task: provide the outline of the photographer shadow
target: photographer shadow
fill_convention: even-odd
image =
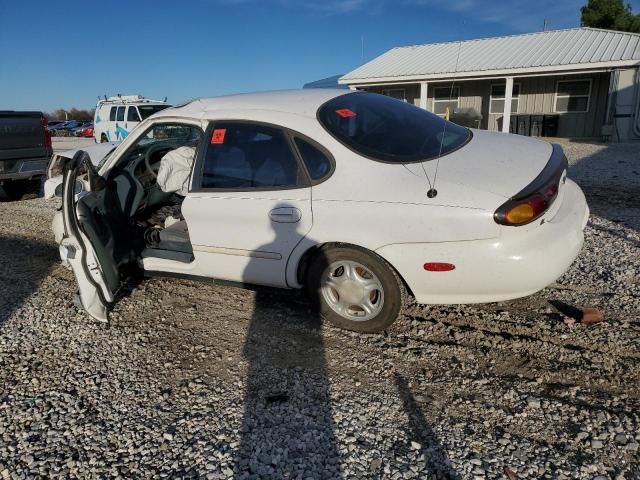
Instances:
[[[234,474],[237,478],[341,478],[339,454],[332,412],[324,341],[321,329],[321,319],[318,311],[296,293],[279,293],[268,288],[257,288],[253,311],[246,336],[243,353],[248,364],[240,445],[236,451]],[[281,246],[280,235],[291,235],[291,228],[297,230],[296,225],[273,222],[274,240],[258,248],[258,252],[278,253]],[[252,257],[245,270],[245,278],[254,278],[261,269],[270,268],[268,262],[279,261],[265,258]],[[311,305],[318,304],[312,297]],[[296,233],[301,240],[305,235]],[[279,335],[272,335],[275,329]]]

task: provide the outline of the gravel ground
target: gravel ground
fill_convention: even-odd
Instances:
[[[467,478],[550,478],[640,479],[640,319],[640,200],[638,145],[565,144],[573,176],[583,183],[593,212],[587,228],[584,251],[566,275],[541,293],[518,301],[472,306],[411,307],[408,316],[382,335],[351,334],[317,322],[304,298],[293,292],[253,291],[171,279],[147,279],[116,304],[110,327],[95,324],[74,305],[75,282],[71,273],[60,266],[48,226],[57,202],[36,199],[0,204],[0,289],[0,479],[45,478]],[[596,306],[604,311],[606,322],[592,325],[572,324],[549,301]]]
[[[57,153],[62,152],[68,150],[77,149],[89,146],[95,144],[94,138],[72,137],[52,137],[52,144],[54,152]]]

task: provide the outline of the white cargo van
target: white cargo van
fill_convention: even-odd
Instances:
[[[94,137],[97,142],[103,142],[122,141],[139,123],[158,111],[168,108],[172,106],[164,101],[153,100],[145,98],[140,95],[117,95],[98,101],[95,112],[94,119]]]

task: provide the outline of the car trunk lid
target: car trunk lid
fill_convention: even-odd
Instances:
[[[519,192],[533,181],[545,167],[552,153],[552,147],[549,143],[524,136],[474,130],[472,139],[466,146],[447,156],[441,160],[440,171],[441,178],[449,182],[468,186],[478,190],[489,192],[506,198],[510,198]]]

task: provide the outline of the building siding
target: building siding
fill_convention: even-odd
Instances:
[[[589,110],[585,113],[559,113],[558,137],[597,137],[601,135],[601,128],[605,120],[610,73],[598,73],[588,75],[567,75],[514,78],[514,83],[520,84],[520,92],[518,114],[553,114],[555,107],[556,84],[560,80],[572,80],[591,79],[592,83]],[[460,87],[459,108],[473,108],[482,114],[481,128],[491,130],[500,130],[502,114],[489,114],[491,85],[504,82],[504,79],[463,81],[456,80],[455,85]],[[400,84],[365,88],[366,90],[378,93],[390,88],[405,88],[407,102],[419,105],[420,99],[420,84]],[[433,95],[435,87],[450,86],[452,80],[444,82],[429,82],[427,108],[430,112],[433,107]]]
[[[609,72],[589,75],[571,76],[549,76],[514,79],[514,82],[521,85],[518,114],[550,114],[554,113],[555,105],[554,106],[557,81],[562,80],[575,80],[592,79],[589,111],[585,113],[567,113],[559,114],[558,137],[595,137],[600,136],[605,114],[609,84]],[[490,114],[488,122],[488,129],[498,131],[502,114]]]

